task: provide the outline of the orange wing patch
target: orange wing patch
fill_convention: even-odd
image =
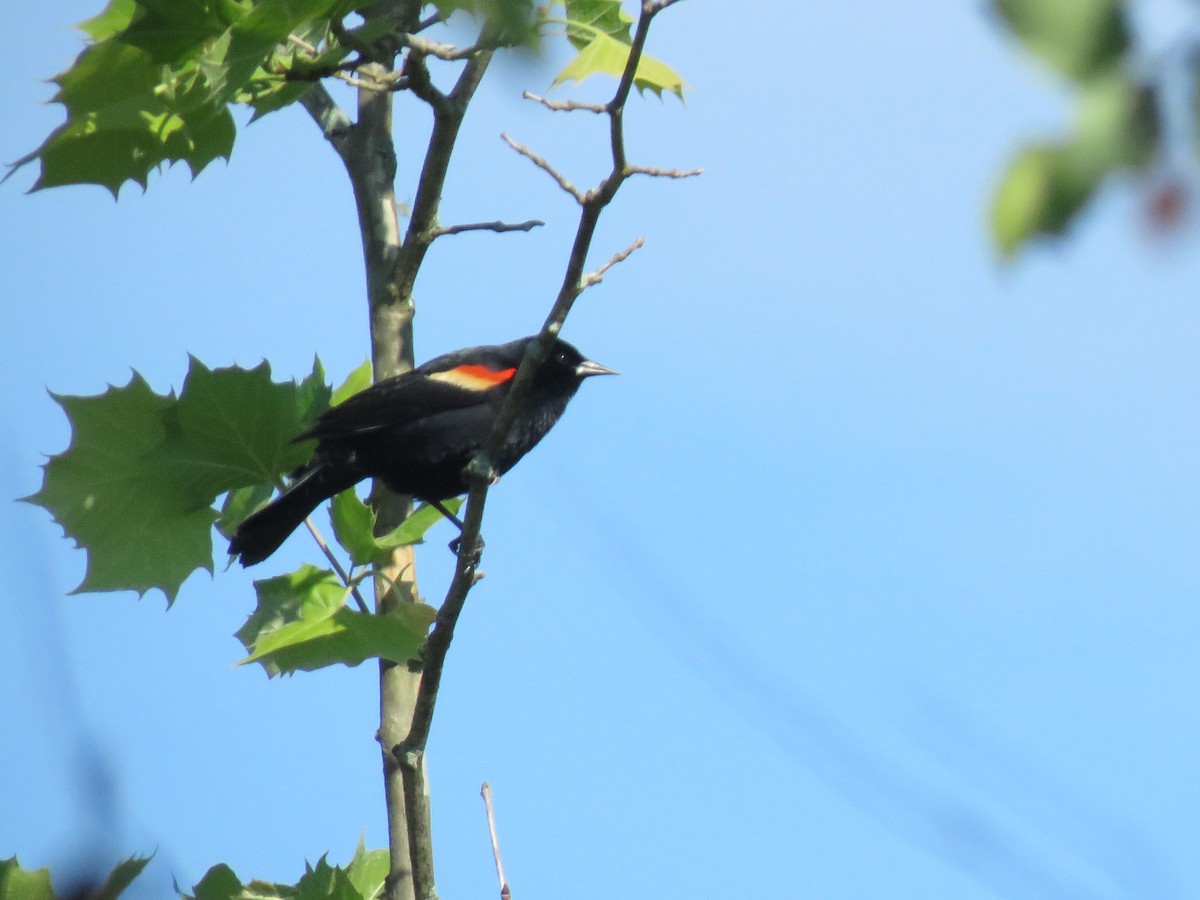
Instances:
[[[446,382],[467,390],[476,391],[483,391],[513,379],[516,373],[516,367],[502,370],[494,370],[481,365],[463,365],[441,372],[437,372],[427,376],[431,379]]]

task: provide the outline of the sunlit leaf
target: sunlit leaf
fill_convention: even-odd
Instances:
[[[236,635],[250,653],[241,663],[258,662],[272,675],[300,670],[312,670],[336,664],[357,665],[369,658],[383,658],[402,663],[416,655],[437,612],[425,604],[404,604],[396,613],[384,616],[353,611],[344,605],[349,592],[332,572],[305,565],[294,573],[255,582],[259,606]]]
[[[0,861],[0,900],[55,900],[49,870],[45,868],[34,870],[26,870],[21,867],[16,856]]]
[[[569,80],[581,81],[594,74],[606,74],[618,78],[622,75],[629,58],[630,46],[602,32],[595,31],[591,39],[570,63],[557,74],[553,82],[556,86]],[[639,60],[633,84],[641,90],[650,90],[659,95],[666,89],[682,98],[685,84],[681,76],[666,64],[652,57],[643,54]],[[582,25],[576,25],[581,30],[585,30]]]

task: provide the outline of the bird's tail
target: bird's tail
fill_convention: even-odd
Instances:
[[[332,468],[317,462],[268,504],[243,520],[234,533],[229,546],[229,555],[238,555],[243,566],[253,565],[264,560],[275,552],[289,536],[321,502],[353,485],[357,479],[347,481],[345,476],[340,477]]]

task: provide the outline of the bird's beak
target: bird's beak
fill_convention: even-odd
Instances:
[[[593,361],[586,359],[577,366],[575,371],[577,376],[582,378],[599,375],[615,375],[620,373]]]

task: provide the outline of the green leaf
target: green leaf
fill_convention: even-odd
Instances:
[[[111,872],[103,885],[99,889],[88,895],[89,900],[116,900],[136,877],[141,873],[152,858],[153,854],[143,857],[133,856],[117,864]]]
[[[419,507],[397,527],[386,535],[376,538],[376,544],[381,551],[374,561],[381,563],[385,561],[396,548],[422,542],[427,531],[444,518],[436,508],[426,503]],[[443,501],[443,506],[456,515],[462,504],[461,498],[451,498]]]
[[[145,188],[150,173],[164,164],[186,163],[194,177],[217,158],[230,158],[237,128],[226,104],[238,100],[253,105],[256,117],[296,101],[313,85],[287,81],[282,73],[293,68],[317,73],[350,54],[329,37],[329,18],[350,11],[350,0],[186,0],[111,0],[106,10],[81,26],[96,41],[79,55],[72,66],[54,79],[60,88],[54,100],[65,105],[68,120],[48,136],[42,145],[10,166],[7,176],[35,160],[42,166],[34,190],[69,184],[95,183],[117,195],[124,182],[131,181]],[[315,39],[317,58],[288,42],[291,34]]]
[[[331,407],[338,405],[350,397],[364,390],[373,383],[373,370],[370,360],[364,360],[362,364],[352,370],[343,383],[333,390],[330,402]]]
[[[355,565],[382,564],[388,561],[396,548],[421,543],[427,531],[444,518],[439,510],[427,504],[421,505],[398,526],[386,535],[378,537],[374,535],[376,515],[352,489],[335,496],[331,505],[330,514],[335,534],[341,546],[349,552]],[[444,500],[444,506],[456,514],[462,503],[460,498]]]
[[[344,4],[344,0],[258,0],[248,14],[235,23],[231,29],[231,41],[226,58],[229,84],[234,88],[239,88],[246,83],[260,66],[273,52],[277,45],[285,44],[292,33],[306,23],[321,19],[327,19]],[[225,94],[225,99],[233,99],[234,93]]]
[[[88,555],[86,576],[76,591],[136,590],[140,595],[157,586],[172,603],[184,579],[199,567],[212,571],[211,524],[217,516],[208,504],[186,489],[183,471],[160,452],[166,435],[162,416],[175,404],[174,397],[155,394],[137,372],[128,385],[91,397],[55,396],[73,427],[71,446],[45,463],[43,487],[26,500],[44,507]]]
[[[209,2],[170,0],[136,0],[138,14],[126,28],[119,32],[122,42],[145,51],[158,64],[176,64],[197,54],[205,44],[221,35],[229,24]]]
[[[136,590],[141,594],[157,586],[172,603],[183,581],[198,568],[213,571],[211,528],[218,515],[210,506],[220,494],[231,491],[219,520],[226,534],[267,495],[280,476],[306,461],[311,446],[293,444],[291,439],[328,406],[330,392],[318,360],[311,375],[301,382],[273,383],[266,363],[252,370],[234,368],[211,370],[193,358],[181,397],[156,395],[137,372],[128,385],[94,397],[55,397],[67,414],[73,433],[69,448],[46,462],[42,489],[26,500],[43,506],[88,555],[87,575],[76,591]]]
[[[136,0],[110,0],[108,6],[100,13],[94,17],[80,24],[79,28],[89,35],[96,42],[102,42],[121,32],[130,25],[137,11],[137,5]]]
[[[238,525],[247,517],[268,501],[274,492],[274,485],[266,483],[233,489],[227,495],[222,507],[220,516],[216,523],[217,530],[226,538],[231,538]]]
[[[415,657],[436,614],[434,609],[424,604],[405,604],[396,614],[383,616],[351,611],[344,604],[349,592],[332,572],[305,565],[294,573],[255,582],[259,606],[236,635],[251,654],[239,663],[260,662],[270,675],[316,669],[335,664],[357,665],[369,658],[377,657],[399,662]]]
[[[992,8],[999,18],[1028,49],[1049,65],[1075,80],[1082,81],[1117,65],[1129,48],[1130,40],[1125,3],[1120,0],[992,0]]]
[[[30,162],[41,161],[41,171],[34,190],[66,184],[92,183],[104,186],[116,196],[123,183],[131,180],[145,188],[149,173],[164,163],[187,162],[194,176],[217,157],[229,158],[235,133],[232,117],[223,104],[214,104],[202,72],[191,62],[176,69],[163,65],[154,53],[114,36],[83,51],[71,68],[54,79],[60,88],[54,99],[67,107],[67,122],[52,132],[40,147],[10,166],[9,175]],[[107,20],[96,28],[102,32],[116,24]]]
[[[23,870],[15,856],[0,861],[0,900],[55,900],[48,867],[35,870]]]
[[[442,16],[448,18],[455,10],[461,10],[483,20],[486,28],[494,32],[501,46],[534,45],[538,40],[536,8],[533,0],[434,0],[434,4]]]
[[[390,871],[389,853],[387,849],[366,850],[363,838],[360,836],[354,857],[346,868],[346,872],[351,882],[361,896],[370,900],[381,896],[386,878]]]
[[[1157,95],[1153,89],[1139,84],[1119,73],[1093,79],[1083,86],[1079,96],[1079,110],[1076,129],[1076,144],[1079,152],[1086,158],[1079,160],[1079,165],[1089,167],[1098,173],[1105,173],[1117,167],[1143,165],[1152,157],[1157,147],[1160,129]]]
[[[228,865],[219,864],[210,868],[193,889],[195,893],[190,900],[241,900],[243,896],[243,886],[233,870]]]
[[[330,393],[318,360],[311,375],[300,384],[272,382],[269,364],[265,362],[251,370],[233,367],[211,370],[193,356],[181,395],[166,417],[169,440],[164,451],[186,478],[186,487],[197,499],[210,504],[220,493],[239,487],[274,483],[278,478],[303,464],[311,454],[311,444],[292,442],[328,405]]]
[[[582,32],[591,31],[594,35],[573,60],[556,75],[553,84],[557,85],[573,79],[579,83],[593,74],[601,73],[620,78],[629,59],[630,45],[582,23],[572,22],[568,26]],[[682,99],[686,84],[678,73],[661,61],[643,54],[638,63],[633,84],[640,90],[650,90],[660,96],[664,90],[671,91]]]
[[[594,35],[598,32],[605,34],[629,46],[632,38],[630,29],[634,20],[624,9],[620,0],[566,0],[565,5],[567,21],[567,37],[577,50],[582,50],[590,43]]]
[[[346,549],[355,565],[365,565],[375,560],[379,552],[373,533],[375,514],[358,496],[353,488],[335,495],[330,506],[330,516],[335,535],[342,547]]]
[[[992,209],[992,235],[1002,256],[1011,256],[1028,240],[1037,235],[1061,235],[1106,177],[1123,168],[1143,166],[1153,159],[1159,138],[1158,94],[1118,72],[1093,79],[1080,87],[1078,121],[1072,139],[1029,147],[1014,160],[997,190]]]
[[[1097,187],[1099,175],[1079,165],[1080,156],[1072,144],[1045,144],[1028,147],[1013,161],[996,191],[991,212],[993,238],[1002,256],[1011,257],[1027,241],[1037,235],[1057,235],[1062,233]]]
[[[364,900],[364,895],[360,893],[344,868],[330,866],[326,860],[327,854],[320,859],[315,867],[311,866],[306,867],[305,875],[296,883],[295,900]]]

